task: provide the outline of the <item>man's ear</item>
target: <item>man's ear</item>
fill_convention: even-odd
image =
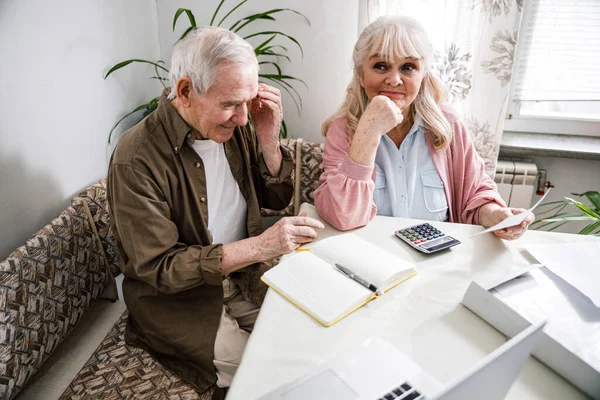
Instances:
[[[179,100],[179,104],[184,107],[189,107],[191,103],[191,97],[193,89],[193,85],[189,77],[182,77],[177,81],[176,86],[176,96]]]

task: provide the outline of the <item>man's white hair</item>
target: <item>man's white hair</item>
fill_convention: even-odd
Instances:
[[[186,76],[190,78],[197,93],[204,94],[215,82],[219,67],[227,63],[231,64],[248,65],[254,66],[258,73],[258,62],[254,50],[250,44],[238,35],[226,29],[215,27],[199,27],[175,44],[172,53],[169,77],[171,88],[170,98],[175,98],[176,84],[179,79]]]

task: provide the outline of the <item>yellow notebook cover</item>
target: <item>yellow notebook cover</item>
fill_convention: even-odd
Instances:
[[[363,279],[386,292],[408,279],[416,274],[416,269],[413,264],[376,246],[353,234],[344,234],[328,238],[315,245],[310,252],[302,252],[289,256],[281,263],[263,275],[262,281],[297,307],[302,310],[324,326],[331,326],[377,297],[375,293],[337,270],[333,264],[338,263],[348,268]]]
[[[357,310],[371,301],[380,297],[374,294],[363,302],[340,316],[331,322],[327,322],[323,321],[318,317],[302,306],[300,305],[277,289],[271,282],[268,282],[261,278],[262,281],[270,287],[276,292],[298,308],[314,319],[322,325],[328,327],[333,325],[352,313]],[[384,290],[383,289],[384,293],[395,287],[401,283],[415,275],[416,275],[416,271],[410,275],[405,278],[400,280],[394,284],[390,287]]]

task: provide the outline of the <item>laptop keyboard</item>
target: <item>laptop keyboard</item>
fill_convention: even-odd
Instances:
[[[415,389],[408,383],[403,383],[382,396],[377,400],[425,400],[425,397]]]

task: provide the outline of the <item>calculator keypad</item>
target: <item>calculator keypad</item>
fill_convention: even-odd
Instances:
[[[431,253],[451,247],[460,243],[460,241],[446,235],[442,232],[428,223],[417,225],[397,231],[396,230],[396,235],[416,249],[425,253]]]
[[[398,231],[402,236],[415,244],[418,244],[444,236],[442,232],[437,229],[429,224],[422,224],[404,230]]]

